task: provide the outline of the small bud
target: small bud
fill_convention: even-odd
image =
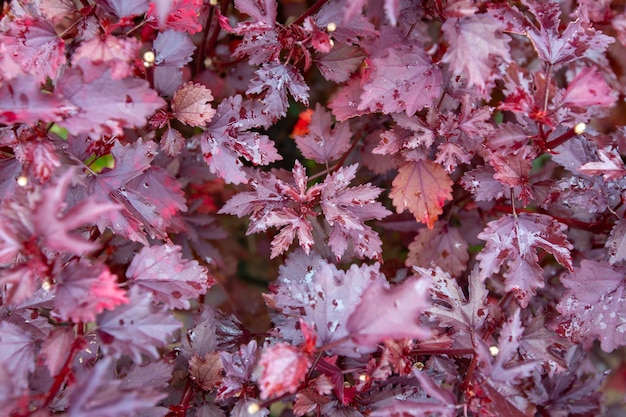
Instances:
[[[219,4],[219,0],[210,0],[210,2],[209,2],[211,6],[217,6]]]
[[[46,281],[43,281],[42,285],[42,289],[46,292],[48,292],[50,290],[51,286],[50,282]]]
[[[203,63],[205,68],[211,68],[213,66],[213,62],[212,58],[209,57],[205,58],[205,59]]]
[[[153,66],[155,62],[156,58],[154,52],[152,51],[146,51],[143,55],[144,66],[147,68]]]
[[[494,357],[498,355],[499,353],[499,348],[496,346],[490,346],[489,349],[490,354]]]
[[[252,403],[248,405],[247,410],[248,414],[252,415],[260,411],[260,406],[256,403]]]
[[[423,363],[418,361],[419,362],[417,362],[413,365],[416,369],[421,371],[424,367],[424,364]]]
[[[17,178],[17,184],[22,187],[24,187],[29,184],[29,180],[27,176],[22,175]]]
[[[326,31],[329,33],[334,32],[337,28],[336,24],[333,22],[329,22],[326,27]]]
[[[581,122],[582,123],[578,123],[574,128],[574,133],[577,135],[579,135],[585,132],[586,128],[586,124]]]
[[[366,374],[363,374],[359,375],[358,379],[362,382],[366,382],[368,380],[368,376]]]

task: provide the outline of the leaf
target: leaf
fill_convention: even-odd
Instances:
[[[221,385],[223,368],[219,353],[216,352],[212,353],[208,353],[202,358],[195,353],[189,361],[189,368],[190,378],[199,385],[202,390],[210,391]]]
[[[150,5],[147,15],[150,17],[158,17],[158,24],[161,29],[172,29],[181,32],[185,32],[192,34],[202,31],[202,25],[199,20],[204,3],[203,0],[155,0]]]
[[[50,332],[46,337],[41,348],[41,352],[50,375],[57,375],[66,361],[68,356],[71,351],[74,340],[74,333],[70,327],[57,327]]]
[[[77,112],[66,118],[58,124],[74,135],[82,133],[89,133],[97,136],[102,134],[122,136],[124,127],[140,127],[145,125],[149,116],[159,108],[165,105],[165,101],[158,96],[154,90],[150,89],[147,81],[134,78],[115,79],[112,75],[112,66],[107,63],[94,63],[86,59],[82,59],[76,65],[66,71],[63,76],[58,80],[57,91],[77,108]]]
[[[177,157],[181,152],[185,144],[186,140],[179,131],[173,128],[168,127],[163,134],[160,141],[159,145],[165,154],[173,158]]]
[[[4,368],[10,377],[20,389],[26,389],[28,385],[28,374],[34,371],[35,367],[35,341],[33,335],[17,325],[4,320],[0,322],[0,367]]]
[[[172,110],[173,114],[177,119],[186,124],[192,126],[203,126],[212,119],[216,112],[209,103],[214,99],[210,90],[198,83],[188,82],[179,89],[174,95],[172,99]]]
[[[505,193],[504,185],[494,177],[495,171],[489,166],[481,165],[465,173],[460,182],[464,189],[472,193],[476,201],[490,201],[497,200],[503,197]]]
[[[626,220],[623,219],[617,222],[616,222],[612,229],[609,237],[606,242],[605,246],[608,250],[609,257],[608,261],[612,266],[619,262],[626,260]]]
[[[561,105],[564,106],[578,108],[584,108],[592,106],[601,106],[610,107],[616,102],[616,92],[611,89],[596,67],[584,67],[569,84],[561,100]]]
[[[187,34],[173,30],[167,30],[159,33],[153,43],[155,58],[154,64],[158,67],[168,67],[181,68],[191,61],[194,52],[196,48],[189,36]],[[191,81],[188,85],[194,85]]]
[[[170,342],[172,334],[178,330],[182,324],[174,318],[163,305],[157,305],[153,302],[151,293],[141,291],[137,286],[128,291],[129,304],[118,306],[114,311],[106,311],[97,317],[97,333],[103,342],[102,347],[105,352],[117,358],[125,354],[131,356],[136,363],[141,363],[142,353],[156,359],[160,357],[158,349]]]
[[[126,272],[126,276],[132,284],[152,293],[156,302],[163,302],[169,309],[190,309],[190,304],[189,300],[205,293],[215,281],[207,275],[207,270],[199,265],[197,261],[182,259],[180,246],[163,244],[143,248],[134,257]]]
[[[581,343],[588,344],[595,338],[599,339],[601,348],[606,352],[610,352],[617,348],[626,344],[626,325],[623,320],[626,315],[626,307],[624,302],[626,298],[624,277],[626,273],[626,269],[609,265],[606,261],[583,260],[578,268],[574,269],[571,273],[561,277],[561,282],[567,289],[556,308],[561,314],[551,326],[560,336],[571,338],[574,343]]]
[[[143,15],[148,9],[149,4],[149,0],[104,0],[102,6],[109,10],[119,18],[136,16],[139,15]]]
[[[363,90],[357,110],[368,110],[372,112],[382,112],[386,114],[406,112],[407,116],[411,116],[425,107],[432,105],[435,99],[439,96],[442,83],[440,70],[432,62],[431,58],[417,45],[395,39],[387,45],[378,45],[374,47],[370,62],[371,71],[363,86]]]
[[[73,63],[78,63],[83,57],[94,61],[108,62],[112,67],[111,77],[115,79],[121,79],[132,75],[134,67],[134,61],[138,54],[141,44],[136,38],[118,38],[110,34],[105,36],[96,36],[81,43],[72,56]]]
[[[29,125],[34,124],[40,120],[47,122],[60,121],[77,109],[66,99],[55,93],[45,93],[40,90],[39,83],[33,75],[24,75],[12,79],[0,85],[0,123],[5,124],[16,124],[21,123]]]
[[[602,175],[606,181],[614,180],[622,178],[626,175],[626,168],[620,154],[613,150],[598,149],[597,154],[601,160],[599,161],[587,162],[578,168],[578,171],[588,175]]]
[[[318,68],[321,74],[328,80],[338,83],[347,81],[350,77],[359,67],[362,63],[365,57],[364,52],[360,49],[351,45],[341,44],[336,42],[330,52],[326,53],[315,59]]]
[[[438,216],[443,212],[442,208],[446,200],[452,200],[452,181],[441,166],[428,160],[419,160],[405,163],[399,170],[398,174],[393,181],[391,191],[389,195],[398,213],[402,213],[406,208],[414,215],[417,221],[425,224],[432,229]]]
[[[287,92],[288,90],[295,100],[308,107],[309,89],[299,71],[293,66],[289,64],[285,65],[275,62],[263,64],[259,69],[255,71],[255,77],[251,80],[246,94],[256,94],[260,96],[260,100],[263,106],[261,110],[262,114],[266,116],[273,121],[285,116],[288,107]]]
[[[346,246],[350,241],[358,254],[373,258],[379,257],[382,249],[378,235],[362,222],[373,219],[379,220],[391,214],[381,203],[374,201],[383,190],[368,183],[353,187],[347,185],[355,178],[358,165],[354,164],[347,167],[341,167],[337,171],[326,177],[322,185],[320,204],[326,220],[332,228],[331,237],[329,243],[334,254],[339,258],[343,255]]]
[[[536,294],[536,288],[544,288],[543,270],[540,266],[536,250],[540,248],[554,256],[556,261],[571,271],[573,269],[570,251],[573,247],[564,232],[568,227],[547,215],[535,213],[521,213],[517,215],[507,215],[488,223],[486,227],[477,237],[487,242],[485,247],[476,257],[480,264],[480,272],[479,276],[482,281],[497,273],[503,263],[507,261],[508,270],[504,274],[506,292],[512,291],[523,308],[527,307],[531,297]]]
[[[431,275],[433,279],[433,284],[429,291],[435,304],[425,313],[433,320],[437,320],[440,327],[449,327],[451,331],[467,335],[471,334],[483,326],[490,312],[487,303],[488,292],[485,284],[481,282],[475,268],[468,278],[469,284],[468,295],[467,298],[457,280],[438,268],[430,271],[420,268],[417,270],[423,275]]]
[[[282,158],[269,138],[256,132],[246,131],[262,124],[258,118],[258,114],[250,102],[244,101],[239,95],[222,100],[218,106],[216,115],[212,118],[200,140],[203,156],[211,171],[229,183],[236,184],[247,183],[249,179],[243,168],[242,158],[256,165],[267,165]]]
[[[55,293],[54,304],[56,312],[63,321],[71,321],[75,323],[84,322],[93,322],[98,314],[105,310],[111,310],[120,305],[126,304],[130,301],[126,296],[126,291],[120,288],[117,282],[117,276],[111,273],[107,266],[101,263],[91,263],[87,261],[74,261],[67,264],[59,275]]]
[[[26,74],[30,74],[36,78],[38,83],[45,82],[49,78],[56,81],[62,69],[66,64],[65,45],[64,40],[58,36],[53,25],[37,13],[35,8],[29,8],[28,12],[20,16],[16,16],[12,19],[7,19],[0,36],[0,43],[4,48],[3,54],[8,54],[18,63]]]
[[[261,367],[261,374],[258,381],[260,390],[260,399],[265,400],[272,397],[277,397],[287,393],[295,393],[304,381],[308,370],[311,365],[311,359],[296,348],[290,345],[283,343],[277,343],[276,345],[266,348],[262,353],[259,362],[259,367]]]
[[[156,405],[158,401],[166,397],[166,393],[160,393],[148,387],[136,387],[124,388],[121,380],[112,379],[113,373],[111,369],[114,365],[109,357],[96,362],[96,366],[81,374],[76,382],[77,389],[73,390],[69,397],[68,417],[112,417],[136,415],[138,411]]]
[[[350,143],[352,136],[349,124],[347,123],[338,122],[333,125],[330,112],[328,112],[317,102],[315,111],[311,117],[307,134],[295,136],[296,143],[303,156],[307,158],[323,164],[339,159],[346,152],[350,149]]]
[[[518,351],[524,330],[521,322],[520,313],[520,309],[517,309],[513,315],[503,324],[498,341],[498,353],[493,363],[490,367],[488,375],[492,381],[501,382],[508,382],[529,376],[531,372],[539,366],[538,361],[521,361],[519,357]]]
[[[502,33],[504,26],[501,22],[487,14],[475,14],[461,18],[454,18],[446,20],[442,26],[442,30],[449,47],[443,56],[442,61],[449,64],[453,73],[457,75],[466,76],[468,86],[476,86],[483,92],[487,85],[492,83],[494,73],[499,62],[510,62],[510,49],[508,43],[511,39]]]
[[[45,243],[49,248],[59,251],[64,251],[78,255],[82,255],[87,252],[98,248],[100,245],[72,232],[81,226],[94,224],[98,218],[106,213],[117,211],[121,208],[118,204],[97,202],[95,198],[86,198],[68,209],[65,201],[71,181],[75,173],[74,169],[68,169],[61,177],[55,186],[47,186],[41,193],[41,198],[32,210],[32,221],[34,234],[44,239]]]
[[[467,243],[460,233],[458,228],[448,226],[445,222],[437,221],[432,229],[423,228],[419,230],[413,241],[408,247],[409,251],[405,263],[407,267],[414,266],[426,268],[431,268],[440,267],[443,271],[455,276],[459,276],[466,270],[469,259],[468,247]]]
[[[426,274],[419,276],[412,276],[406,279],[400,284],[391,288],[380,282],[372,283],[362,296],[356,308],[349,318],[346,326],[352,340],[359,344],[371,347],[387,339],[427,339],[431,334],[430,329],[420,323],[420,317],[431,306],[428,295],[428,291],[431,281]]]

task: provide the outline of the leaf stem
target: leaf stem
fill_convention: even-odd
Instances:
[[[205,25],[202,35],[202,39],[200,43],[200,51],[198,58],[196,62],[195,71],[196,75],[200,73],[202,67],[206,56],[207,42],[209,37],[209,33],[211,28],[211,23],[213,19],[215,7],[210,5],[209,11]]]

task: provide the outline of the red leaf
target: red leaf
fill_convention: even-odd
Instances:
[[[432,229],[438,216],[443,212],[442,208],[446,200],[452,200],[452,188],[453,182],[441,166],[428,160],[419,160],[405,163],[400,169],[397,176],[393,181],[391,191],[389,195],[392,199],[398,213],[402,213],[406,208],[414,215],[417,221],[425,224]]]
[[[95,224],[100,216],[119,210],[121,206],[112,202],[108,203],[99,202],[94,198],[88,198],[81,201],[67,210],[65,201],[67,192],[74,175],[74,169],[69,169],[58,181],[57,185],[46,187],[42,192],[40,201],[33,207],[32,220],[35,234],[43,238],[47,246],[58,251],[65,251],[78,255],[82,255],[86,252],[99,248],[98,244],[72,233],[76,229],[85,225]]]
[[[262,369],[259,380],[260,396],[262,400],[282,395],[286,393],[295,393],[304,381],[307,372],[311,364],[310,358],[291,345],[283,343],[279,343],[264,350],[259,361],[259,365]]]
[[[561,100],[561,105],[569,107],[584,108],[591,106],[603,106],[608,107],[613,105],[616,100],[616,92],[609,87],[605,80],[596,67],[584,67],[570,83]]]
[[[156,359],[160,357],[158,349],[171,342],[172,336],[183,324],[175,319],[163,305],[157,305],[153,302],[151,293],[141,291],[137,286],[128,291],[129,300],[128,304],[121,305],[112,311],[106,311],[97,317],[97,332],[103,341],[102,347],[105,352],[117,358],[125,354],[131,356],[136,363],[141,363],[142,353]]]
[[[190,378],[204,390],[207,391],[211,391],[220,385],[223,378],[223,367],[220,358],[220,353],[215,352],[211,353],[207,353],[204,357],[201,357],[197,354],[193,354],[192,358],[189,361],[189,368]]]

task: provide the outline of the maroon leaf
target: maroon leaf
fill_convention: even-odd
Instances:
[[[484,281],[488,277],[498,272],[502,264],[507,261],[508,270],[504,274],[506,291],[513,291],[524,309],[528,304],[530,299],[536,293],[536,288],[544,288],[543,270],[539,265],[539,261],[536,250],[540,248],[553,255],[558,263],[573,271],[570,251],[574,247],[568,241],[564,231],[568,227],[546,215],[534,213],[521,213],[517,215],[509,215],[488,223],[487,228],[477,236],[487,242],[485,248],[477,255],[477,259],[480,263],[480,279]]]
[[[426,339],[431,335],[430,329],[420,323],[420,317],[431,305],[429,301],[428,292],[431,281],[428,274],[420,274],[421,276],[411,276],[400,284],[391,288],[379,282],[371,284],[369,288],[364,292],[356,308],[349,318],[346,327],[351,337],[355,342],[368,346],[373,346],[387,339],[401,339],[405,338]]]
[[[165,245],[144,247],[133,259],[126,272],[127,277],[131,283],[141,287],[145,290],[153,293],[155,301],[162,302],[170,309],[190,309],[189,300],[205,293],[214,282],[212,278],[208,277],[206,269],[202,267],[194,260],[190,261],[182,259],[179,246]]]
[[[350,141],[353,136],[348,123],[337,122],[333,125],[330,114],[318,103],[311,118],[309,126],[309,132],[304,135],[297,135],[295,138],[297,145],[304,157],[315,160],[317,162],[324,164],[340,158],[350,147]]]
[[[150,89],[146,81],[134,78],[114,79],[112,66],[107,63],[93,63],[86,59],[82,59],[77,65],[67,70],[58,82],[58,92],[76,107],[76,112],[59,123],[73,134],[88,133],[97,136],[101,134],[112,135],[122,135],[124,127],[139,127],[145,125],[149,116],[156,110],[166,104],[154,91]]]
[[[616,222],[612,229],[609,237],[605,245],[608,249],[609,257],[608,261],[612,265],[622,261],[626,260],[626,220],[623,219],[617,222]]]
[[[422,228],[408,248],[409,252],[405,263],[408,266],[416,266],[426,268],[430,268],[439,267],[444,271],[454,276],[458,276],[467,269],[467,263],[469,259],[468,247],[467,243],[457,228],[451,227],[443,222],[437,222],[432,229]]]
[[[430,293],[435,303],[427,312],[428,316],[437,321],[441,327],[450,327],[452,331],[468,335],[483,327],[489,313],[487,302],[488,291],[485,284],[481,282],[475,268],[468,277],[469,285],[469,293],[467,298],[456,279],[453,278],[438,268],[431,272],[434,281]],[[429,271],[421,268],[417,270],[423,275],[428,275]]]
[[[102,346],[105,352],[115,357],[119,357],[124,354],[131,356],[136,363],[141,363],[142,354],[155,358],[160,357],[158,349],[170,342],[172,334],[180,328],[182,324],[171,316],[164,305],[157,306],[153,301],[151,293],[143,292],[136,287],[128,291],[129,303],[118,307],[112,311],[107,311],[98,316],[97,323],[97,332],[104,342]]]
[[[382,112],[387,114],[399,112],[405,112],[409,117],[417,111],[431,105],[438,96],[441,85],[441,74],[439,69],[433,65],[431,58],[417,45],[394,39],[389,39],[388,44],[376,45],[370,61],[371,72],[363,85],[363,92],[357,110],[368,110],[372,112]],[[414,93],[420,90],[420,94]]]
[[[76,109],[69,101],[57,94],[49,94],[43,93],[39,87],[39,83],[33,75],[26,75],[11,79],[7,82],[0,85],[0,123],[7,124],[13,124],[22,123],[30,125],[35,123],[40,120],[48,122],[60,121],[63,118],[73,113]]]
[[[189,361],[189,368],[190,378],[196,382],[204,391],[210,391],[219,386],[223,378],[222,374],[223,368],[219,353],[215,352],[213,353],[207,353],[203,358],[196,354],[195,353]]]
[[[43,238],[47,246],[58,251],[65,251],[79,255],[98,248],[100,244],[88,240],[73,233],[74,230],[87,224],[94,224],[101,215],[120,210],[119,204],[97,202],[96,199],[89,198],[81,201],[67,210],[65,201],[67,192],[74,175],[74,169],[69,169],[58,181],[56,185],[45,188],[42,192],[40,201],[34,206],[32,214],[32,221],[35,234]]]
[[[100,263],[91,264],[85,261],[70,262],[59,275],[54,303],[57,312],[62,320],[76,322],[93,322],[98,314],[106,309],[111,310],[118,306],[129,302],[124,290],[119,288],[116,275],[112,274],[106,266]]]
[[[450,46],[444,55],[442,61],[449,64],[454,74],[465,76],[469,86],[475,86],[484,91],[486,86],[491,83],[492,75],[495,71],[499,60],[505,62],[510,61],[510,51],[508,43],[511,39],[502,33],[504,26],[501,22],[487,14],[476,14],[460,19],[448,19],[442,26],[444,37]]]
[[[295,100],[308,107],[309,89],[299,71],[294,66],[275,63],[264,64],[255,72],[256,76],[251,81],[246,94],[256,94],[260,96],[260,100],[263,105],[261,112],[273,121],[285,116],[288,107],[287,90],[289,91]]]
[[[567,290],[556,308],[563,315],[556,319],[552,327],[560,336],[572,338],[575,343],[589,343],[595,338],[600,340],[602,350],[610,352],[618,347],[626,344],[626,326],[622,318],[626,315],[624,301],[625,297],[624,288],[626,271],[622,268],[612,266],[604,261],[583,260],[580,266],[571,273],[560,278]]]

